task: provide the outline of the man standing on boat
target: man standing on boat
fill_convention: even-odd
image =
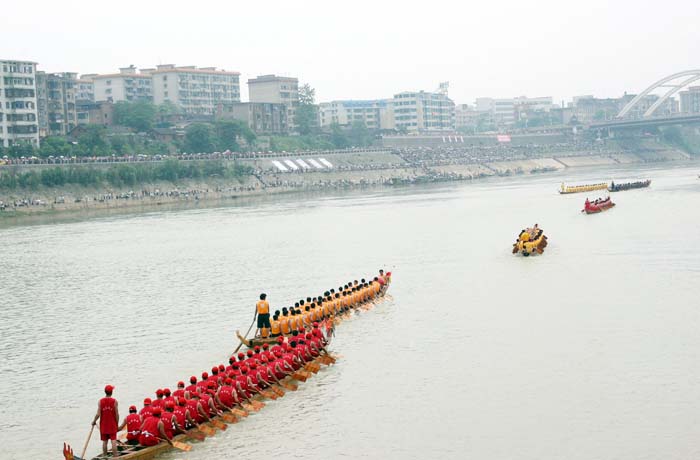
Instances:
[[[266,337],[271,327],[270,320],[270,313],[269,315],[270,307],[269,303],[266,299],[266,294],[262,293],[260,296],[260,300],[256,304],[257,322],[257,326],[256,337],[259,332],[261,336]]]
[[[106,396],[98,401],[98,409],[91,425],[95,426],[98,419],[100,420],[100,433],[103,444],[103,455],[107,456],[107,448],[108,440],[111,440],[112,452],[114,457],[118,456],[116,440],[119,416],[118,411],[118,404],[116,399],[112,398],[112,394],[114,387],[111,385],[106,385],[104,391]]]

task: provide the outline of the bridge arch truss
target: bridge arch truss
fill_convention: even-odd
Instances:
[[[669,98],[685,87],[700,79],[700,69],[680,72],[670,75],[656,82],[637,95],[627,104],[626,104],[618,114],[616,118],[624,118],[630,110],[632,110],[643,98],[659,88],[667,88],[669,89],[645,111],[642,117],[649,117]]]

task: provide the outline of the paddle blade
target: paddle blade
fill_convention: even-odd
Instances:
[[[281,384],[285,389],[293,391],[297,391],[298,389],[298,385],[295,384],[290,382],[281,382]]]
[[[270,388],[273,391],[280,397],[284,396],[285,394],[284,390],[276,386],[274,386]]]
[[[202,432],[194,430],[191,430],[187,432],[187,437],[200,441],[204,441],[206,437],[206,435]]]
[[[63,451],[64,459],[67,460],[74,460],[74,455],[73,450],[70,445],[64,442],[63,447]]]
[[[215,435],[216,432],[215,429],[209,426],[205,425],[201,424],[203,425],[200,425],[199,430],[202,432],[207,436],[211,436]]]
[[[232,414],[224,414],[220,417],[227,423],[229,423],[233,424],[238,422],[238,418],[234,415]]]
[[[300,371],[296,371],[292,376],[294,379],[304,382],[306,382],[307,378],[306,376],[300,373]]]
[[[191,451],[192,447],[191,445],[183,442],[177,441],[172,441],[173,446],[178,449],[184,451],[188,452]]]
[[[212,420],[211,423],[216,427],[224,431],[228,428],[228,425],[223,422],[222,422],[219,420]]]
[[[231,409],[231,413],[238,417],[246,417],[248,416],[248,412],[240,409]]]

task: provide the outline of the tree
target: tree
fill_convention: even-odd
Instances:
[[[296,110],[295,123],[296,123],[298,132],[302,135],[309,135],[317,124],[317,107],[315,104],[315,90],[308,84],[304,84],[299,89],[299,105]]]
[[[84,153],[87,155],[95,155],[108,154],[110,151],[106,138],[106,128],[100,125],[92,124],[85,125],[84,132],[78,136],[78,143],[85,148]]]
[[[365,147],[371,145],[373,138],[372,134],[363,121],[357,120],[352,123],[349,136],[350,142],[352,146],[359,147]]]
[[[166,101],[161,104],[157,106],[157,127],[165,128],[173,126],[171,120],[173,116],[181,114],[182,112],[181,108],[170,101]]]
[[[351,144],[347,136],[343,131],[340,125],[336,122],[331,124],[331,141],[336,149],[341,149],[346,148]]]
[[[185,134],[185,150],[190,153],[212,153],[215,149],[215,135],[211,125],[204,123],[194,123],[187,127]]]
[[[39,151],[39,156],[43,157],[54,156],[56,157],[61,156],[70,156],[72,153],[72,146],[64,137],[47,137],[42,140]]]
[[[114,106],[114,117],[116,124],[126,126],[134,129],[140,132],[146,132],[153,128],[157,111],[156,107],[152,103],[143,101],[130,102],[124,101],[119,101]]]
[[[250,129],[246,123],[240,120],[227,120],[225,121],[218,121],[215,126],[216,136],[217,137],[216,144],[218,149],[223,151],[224,150],[239,151],[240,147],[238,143],[238,138],[244,138],[248,144],[252,144],[256,138],[255,134]]]

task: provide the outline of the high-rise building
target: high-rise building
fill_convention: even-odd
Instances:
[[[219,104],[230,104],[240,102],[240,92],[239,73],[222,70],[218,70],[214,67],[198,68],[194,66],[178,66],[167,64],[169,65],[158,65],[155,70],[148,69],[152,78],[153,100],[156,104],[170,102],[180,107],[186,115],[214,115]]]
[[[683,91],[679,92],[680,100],[680,112],[687,113],[700,113],[700,86],[692,86]]]
[[[126,101],[144,101],[153,102],[152,83],[152,76],[145,70],[140,72],[133,66],[121,68],[119,73],[111,74],[96,75],[92,77],[94,88],[94,99],[96,102],[105,101],[113,102]]]
[[[319,104],[319,124],[322,128],[337,124],[341,126],[349,126],[357,122],[362,122],[368,129],[394,129],[393,122],[391,125],[386,113],[391,109],[391,101],[383,100],[338,100]]]
[[[287,107],[287,119],[289,123],[289,127],[292,131],[296,129],[295,114],[296,108],[299,104],[298,78],[284,77],[273,75],[263,75],[247,81],[249,93],[249,98],[250,102],[259,102],[283,104]]]
[[[411,132],[444,132],[455,131],[455,103],[444,94],[420,91],[421,92],[404,92],[395,94],[392,102],[396,129]]]
[[[69,72],[57,73],[47,73],[37,70],[36,75],[38,123],[40,137],[53,136],[65,136],[77,126],[76,97],[76,88],[77,74]]]
[[[90,118],[90,112],[96,107],[94,84],[93,78],[97,76],[96,74],[83,74],[76,82],[76,103],[77,123],[80,124],[97,123]]]
[[[6,60],[0,60],[0,144],[5,147],[26,141],[37,147],[39,146],[36,88],[36,63],[28,61]]]

